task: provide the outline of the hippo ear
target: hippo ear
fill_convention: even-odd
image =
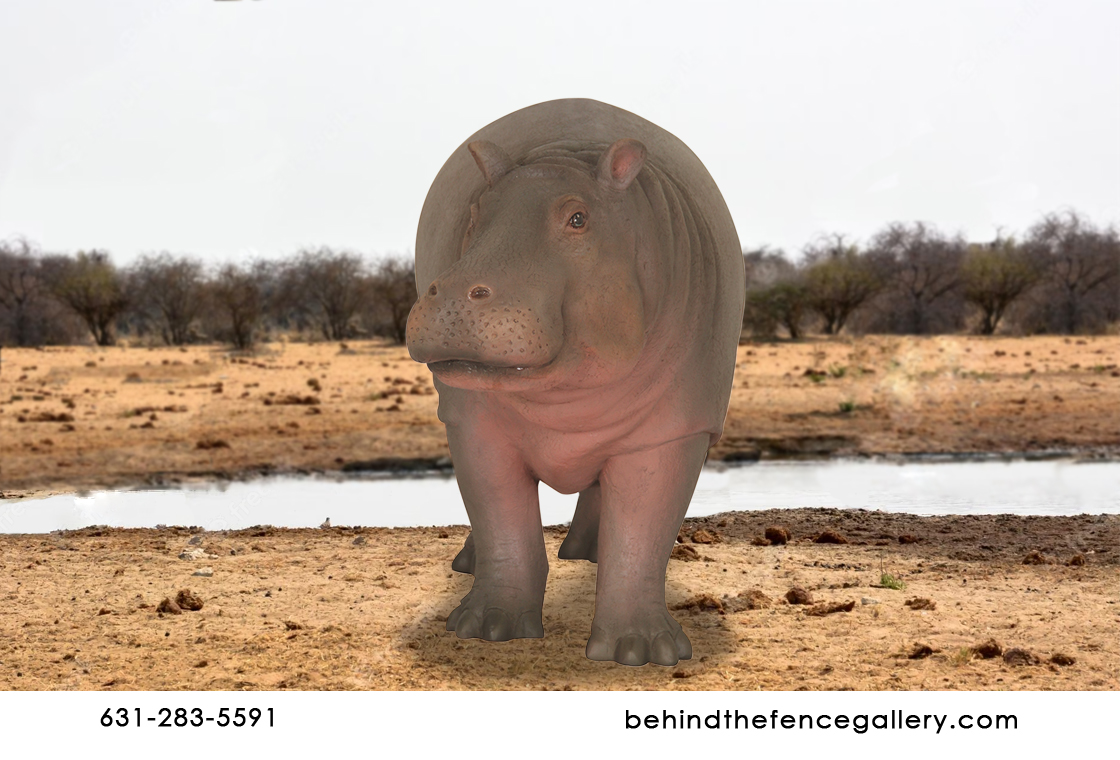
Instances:
[[[624,138],[615,142],[604,152],[599,161],[597,169],[597,176],[600,182],[617,190],[625,190],[636,177],[642,168],[646,157],[646,148],[642,143],[634,139]]]
[[[513,163],[510,157],[503,149],[491,142],[484,140],[480,140],[469,143],[468,148],[491,188],[498,180],[512,168]]]

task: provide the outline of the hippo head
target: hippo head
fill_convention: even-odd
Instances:
[[[636,364],[646,340],[643,249],[649,245],[648,205],[641,204],[637,177],[645,162],[646,150],[637,140],[621,139],[609,146],[594,165],[569,156],[544,157],[518,167],[501,148],[487,141],[472,142],[468,147],[487,184],[470,209],[470,221],[462,235],[459,259],[432,282],[424,285],[408,319],[406,341],[412,358],[429,366],[438,380],[451,387],[502,391],[595,388],[627,374]]]

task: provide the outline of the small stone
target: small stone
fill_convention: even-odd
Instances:
[[[673,549],[670,558],[686,562],[699,561],[700,557],[696,549],[685,544],[678,544]]]
[[[990,659],[1000,657],[1003,653],[1003,647],[993,638],[991,638],[971,649],[983,659]]]
[[[1063,653],[1055,653],[1050,657],[1050,662],[1056,665],[1063,666],[1072,666],[1077,661],[1072,657]]]
[[[1014,648],[1007,651],[1003,654],[1003,659],[1006,664],[1012,666],[1018,666],[1035,665],[1039,664],[1039,658],[1026,650],[1018,648]]]
[[[203,609],[203,601],[199,596],[193,593],[188,589],[183,589],[178,592],[176,597],[175,602],[180,608],[184,610],[197,611]]]
[[[814,543],[823,544],[847,544],[848,542],[846,538],[836,531],[830,530],[826,530],[818,535],[814,540]]]
[[[702,544],[709,544],[722,543],[722,538],[718,532],[705,529],[699,529],[693,533],[691,539],[693,543]]]
[[[905,606],[909,607],[913,610],[932,610],[936,609],[936,602],[933,601],[927,598],[912,598],[904,602]]]
[[[164,598],[155,610],[159,613],[178,615],[182,613],[181,607],[174,601],[169,598]]]
[[[1027,565],[1037,565],[1048,564],[1047,558],[1040,552],[1036,550],[1033,550],[1024,557],[1022,564]]]
[[[367,541],[364,536],[358,536],[352,541],[352,545],[357,546],[362,546],[366,545]]]
[[[725,609],[732,611],[765,609],[771,606],[773,602],[771,598],[759,589],[752,589],[739,593],[736,597],[724,599],[724,603]]]
[[[187,545],[196,546],[201,544],[203,539],[202,535],[195,535],[190,538]]]
[[[1081,554],[1077,554],[1070,558],[1070,559],[1067,563],[1068,566],[1082,566],[1086,564],[1086,558]]]
[[[835,613],[853,611],[855,604],[855,600],[844,602],[824,603],[812,606],[805,610],[805,615],[818,616],[822,616]]]
[[[685,601],[672,606],[671,609],[675,611],[685,610],[689,610],[697,612],[708,611],[713,611],[724,614],[724,606],[719,600],[708,594],[699,594]]]
[[[193,561],[199,559],[214,559],[218,556],[207,552],[202,547],[194,547],[196,548],[183,550],[178,556],[181,560]]]
[[[916,543],[919,541],[918,537],[912,534],[904,534],[897,537],[900,544],[911,544]]]
[[[813,600],[812,594],[803,588],[799,587],[791,587],[785,595],[786,600],[792,605],[804,605],[811,604]]]
[[[877,605],[881,603],[879,599],[870,597],[862,597],[860,601],[861,605]]]
[[[907,655],[908,659],[923,659],[933,654],[935,650],[927,644],[916,643],[912,649]]]
[[[771,545],[771,541],[763,536],[756,536],[751,539],[751,544],[754,546],[767,546]]]
[[[212,577],[214,573],[213,568],[209,567],[202,567],[193,572],[191,576],[204,577]]]

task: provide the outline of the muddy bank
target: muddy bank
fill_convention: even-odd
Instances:
[[[668,570],[667,600],[693,642],[696,658],[672,668],[634,668],[587,661],[582,655],[594,608],[595,566],[554,558],[565,529],[545,529],[551,565],[544,613],[545,639],[500,643],[460,640],[444,630],[444,619],[470,587],[470,577],[450,572],[450,563],[467,533],[467,528],[282,530],[269,528],[202,534],[186,528],[155,530],[89,529],[44,535],[0,536],[0,688],[9,689],[876,689],[1120,689],[1120,648],[1117,644],[1120,516],[1032,517],[933,517],[837,510],[777,510],[721,515],[687,522]]]

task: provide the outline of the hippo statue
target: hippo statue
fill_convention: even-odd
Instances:
[[[543,636],[542,609],[548,567],[538,501],[539,481],[562,493],[579,493],[576,510],[558,557],[597,562],[596,604],[586,655],[593,660],[670,665],[692,656],[691,642],[667,610],[664,587],[667,564],[709,448],[721,435],[729,401],[745,299],[744,262],[732,218],[713,179],[698,158],[674,135],[627,111],[590,99],[568,99],[541,103],[507,115],[478,131],[450,156],[433,182],[420,215],[416,246],[416,278],[419,297],[408,318],[406,341],[411,357],[431,368],[460,491],[473,529],[451,567],[474,576],[473,587],[446,621],[459,637],[493,640]]]

